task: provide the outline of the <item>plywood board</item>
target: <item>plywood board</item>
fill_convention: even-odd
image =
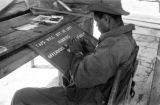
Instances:
[[[73,55],[67,51],[63,45],[67,43],[70,38],[75,38],[79,39],[85,37],[89,37],[96,41],[95,42],[94,44],[96,44],[97,40],[91,36],[87,34],[76,24],[74,23],[70,23],[63,26],[62,26],[53,32],[29,44],[29,46],[43,57],[53,65],[59,69],[62,73],[64,73],[68,70],[70,69],[71,62]]]
[[[32,18],[33,18],[32,16],[24,15],[25,16],[21,16],[14,19],[8,20],[10,21],[2,22],[0,25],[0,27],[3,27],[3,29],[3,30],[7,29],[5,30],[10,30],[10,33],[7,32],[7,31],[1,31],[2,35],[1,33],[0,40],[0,45],[6,47],[7,47],[8,50],[7,51],[0,54],[0,56],[2,56],[6,54],[23,46],[32,41],[53,31],[57,28],[61,26],[61,25],[71,21],[78,18],[72,17],[74,18],[69,17],[65,17],[64,20],[57,24],[46,25],[44,24],[40,24],[35,28],[30,30],[22,31],[17,30],[15,29],[23,24],[24,25],[29,23],[32,22]],[[25,18],[26,16],[26,20]],[[6,26],[4,27],[2,26]]]

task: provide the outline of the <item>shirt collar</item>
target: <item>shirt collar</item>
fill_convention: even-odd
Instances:
[[[121,26],[108,32],[104,33],[100,36],[99,41],[100,42],[109,37],[116,37],[128,32],[134,30],[135,29],[135,25],[133,24],[127,24],[129,25]]]

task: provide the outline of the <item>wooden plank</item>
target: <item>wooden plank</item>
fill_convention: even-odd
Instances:
[[[138,55],[139,64],[138,65],[137,71],[134,78],[135,84],[136,82],[135,88],[134,88],[136,93],[134,97],[131,101],[129,105],[147,105],[150,94],[152,81],[153,77],[153,73],[155,61],[156,55],[157,57],[157,55],[156,51],[157,53],[158,46],[157,46],[153,48],[148,48],[141,46],[140,45],[140,49]],[[154,43],[154,38],[153,36],[150,40],[150,36],[145,36],[149,38],[145,38],[144,36],[139,36],[139,41],[143,46],[143,43],[146,44]],[[159,44],[159,39],[158,42]],[[138,37],[137,38],[138,40]]]
[[[9,54],[15,51],[16,49],[19,50],[28,43],[45,35],[49,33],[50,33],[58,28],[63,24],[65,24],[71,21],[74,21],[78,23],[77,20],[81,17],[75,17],[65,16],[63,21],[59,24],[47,25],[41,24],[37,27],[32,30],[24,31],[18,31],[13,28],[26,24],[34,17],[27,14],[28,15],[21,16],[7,21],[1,22],[0,27],[2,27],[2,29],[0,28],[1,30],[5,30],[0,34],[0,45],[3,45],[8,47],[9,49],[8,51],[0,55],[0,76],[1,78],[14,70],[18,67],[35,57],[35,53],[32,51],[26,51],[24,50],[18,51],[15,55]],[[82,27],[86,26],[85,23],[90,24],[90,21],[85,22],[85,21],[82,22],[85,24],[81,24],[81,28]],[[28,56],[21,59],[20,57],[22,56],[19,56],[19,59],[17,59],[18,55],[22,55],[20,54]],[[85,28],[85,29],[87,32],[91,32],[93,30],[89,30]],[[9,30],[11,32],[8,32]],[[29,50],[31,49],[26,49]],[[5,29],[4,27],[5,25]],[[89,28],[91,28],[90,26]],[[8,31],[6,31],[7,29]],[[12,62],[13,61],[15,62]],[[6,66],[7,65],[9,66]]]
[[[135,30],[132,32],[135,34],[137,34],[149,36],[160,37],[160,29],[155,29],[141,26],[137,26],[136,24]]]
[[[26,48],[24,49],[19,51],[11,56],[10,56],[5,59],[0,61],[0,78],[2,78],[16,69],[26,63],[31,60],[37,56],[37,54],[33,51],[30,49]]]
[[[138,55],[138,58],[139,62],[136,74],[134,78],[136,84],[135,87],[135,91],[136,93],[134,97],[131,101],[129,105],[146,105],[148,104],[148,100],[150,96],[151,87],[153,76],[154,71],[155,59],[157,55],[157,51],[159,43],[159,35],[160,31],[159,29],[155,29],[148,27],[144,26],[140,26],[136,24],[136,30],[134,30],[133,35],[133,36],[136,40],[137,43],[140,47]]]
[[[146,63],[148,63],[149,66],[151,64],[153,59],[157,56],[157,52],[156,54],[158,48],[159,40],[159,38],[151,36],[140,35],[138,34],[133,34],[134,37],[139,47],[140,47],[138,55],[138,59]],[[147,64],[146,66],[148,67]]]
[[[151,88],[151,86],[153,75],[153,70],[149,68],[144,67],[146,66],[138,65],[137,71],[134,78],[135,84],[136,82],[135,88],[134,88],[136,93],[134,97],[131,101],[129,105],[147,105],[150,92]]]
[[[136,40],[137,44],[141,47],[140,48],[138,56],[139,64],[136,74],[135,78],[136,85],[135,89],[136,93],[135,97],[131,100],[131,104],[129,105],[144,105],[148,104],[148,100],[150,96],[150,92],[152,88],[151,87],[154,71],[155,61],[155,59],[157,55],[157,51],[159,44],[160,29],[157,28],[157,26],[155,30],[154,27],[153,28],[151,23],[143,24],[144,22],[140,22],[141,24],[140,23],[139,25],[139,20],[136,20],[138,21],[134,23],[137,23],[136,26],[136,30],[132,33],[134,33],[133,35]],[[150,105],[154,105],[156,104],[152,104]],[[135,21],[134,19],[133,23]],[[151,25],[150,27],[148,26]],[[154,26],[156,25],[152,25]]]
[[[139,65],[141,65],[147,68],[153,69],[151,68],[153,68],[156,55],[156,53],[157,49],[152,49],[152,50],[149,48],[140,47],[139,52],[137,57],[139,61]]]
[[[112,0],[61,0],[67,3],[74,3],[83,4],[87,4],[100,3],[100,2],[104,3],[113,2],[111,1],[115,2],[115,0],[110,1]],[[54,0],[52,0],[52,1],[53,1]]]
[[[143,66],[149,69],[152,69],[154,67],[154,63],[153,60],[148,61],[145,59],[141,58],[137,58],[139,62],[139,65]]]
[[[155,58],[157,54],[156,51],[158,50],[156,49],[145,48],[141,47],[139,50],[139,54],[138,57],[141,58],[145,57],[146,58],[151,60]],[[140,55],[140,56],[139,57],[139,55]]]
[[[158,24],[160,25],[160,18],[157,17],[152,15],[153,16],[149,15],[146,15],[142,14],[144,15],[136,14],[131,14],[128,16],[123,16],[123,19],[128,20],[140,21],[145,23]]]
[[[0,27],[0,37],[3,36],[4,36],[10,33],[17,31],[18,30],[13,29],[19,26],[25,25],[26,24],[32,21],[29,19],[31,19],[34,17],[29,14],[25,14],[27,15],[24,15],[11,19],[7,21],[1,22]]]
[[[77,3],[80,4],[78,3],[83,4],[90,4],[100,2],[104,2],[109,0],[61,0],[64,1],[66,3],[73,3],[73,4]],[[49,1],[53,1],[55,0],[51,0]]]
[[[153,78],[151,91],[149,101],[149,105],[159,105],[160,103],[160,99],[159,101],[160,97],[160,56],[159,58],[160,54],[160,42],[158,48],[157,53],[157,57],[155,65],[154,74]]]
[[[154,42],[148,43],[149,42],[144,42],[137,40],[136,39],[137,44],[141,47],[153,49],[157,50],[158,43]]]
[[[156,49],[157,51],[158,47],[158,43],[159,45],[158,41],[159,41],[157,37],[149,36],[138,34],[133,34],[133,36],[135,39],[137,43],[140,47],[144,47],[154,49]]]
[[[149,23],[138,21],[128,19],[124,19],[125,24],[126,23],[130,23],[135,24],[138,26],[149,28],[154,29],[160,29],[160,25],[159,24],[155,24]]]
[[[2,35],[2,37],[0,37],[0,42],[1,46],[4,46],[8,48],[8,50],[7,51],[0,54],[0,56],[1,56],[10,52],[21,47],[30,42],[36,39],[49,33],[53,31],[57,28],[61,26],[63,24],[65,24],[69,22],[70,20],[71,22],[73,18],[68,17],[64,17],[64,20],[58,24],[48,25],[40,25],[36,28],[32,30],[22,31],[16,31],[11,33],[7,35]],[[13,21],[16,19],[11,20]],[[74,19],[76,19],[75,16]],[[24,18],[23,16],[22,18]],[[18,17],[17,19],[19,19]],[[30,19],[32,19],[31,17]],[[20,20],[19,22],[21,22]],[[5,23],[4,25],[6,25]],[[6,28],[8,28],[7,26]]]

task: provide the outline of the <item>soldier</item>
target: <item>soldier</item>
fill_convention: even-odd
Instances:
[[[66,87],[39,88],[25,88],[18,91],[15,94],[12,101],[12,105],[79,105],[102,105],[107,103],[109,92],[107,84],[108,80],[114,76],[119,66],[128,60],[132,52],[136,45],[135,41],[132,37],[132,31],[135,26],[130,24],[125,26],[122,20],[121,15],[126,15],[130,14],[122,9],[120,1],[116,0],[113,0],[114,2],[111,1],[107,3],[100,3],[90,4],[89,8],[94,14],[94,19],[96,20],[98,28],[102,34],[99,39],[98,45],[96,47],[92,45],[90,39],[86,38],[79,40],[74,39],[70,40],[68,44],[70,52],[74,54],[71,66],[71,70],[68,71],[64,76],[64,84]]]

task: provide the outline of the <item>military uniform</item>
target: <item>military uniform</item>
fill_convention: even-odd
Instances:
[[[95,49],[95,51],[86,56],[81,58],[81,60],[76,60],[76,69],[71,72],[74,85],[69,85],[64,88],[63,87],[41,88],[27,88],[17,91],[12,102],[12,105],[73,105],[71,104],[77,105],[75,104],[82,105],[101,105],[105,103],[106,101],[106,95],[104,95],[102,91],[107,91],[107,89],[105,85],[109,79],[110,78],[114,75],[119,65],[127,61],[136,44],[133,38],[132,37],[131,31],[134,29],[134,25],[127,25],[118,28],[114,30],[104,33],[100,37],[98,46]]]

